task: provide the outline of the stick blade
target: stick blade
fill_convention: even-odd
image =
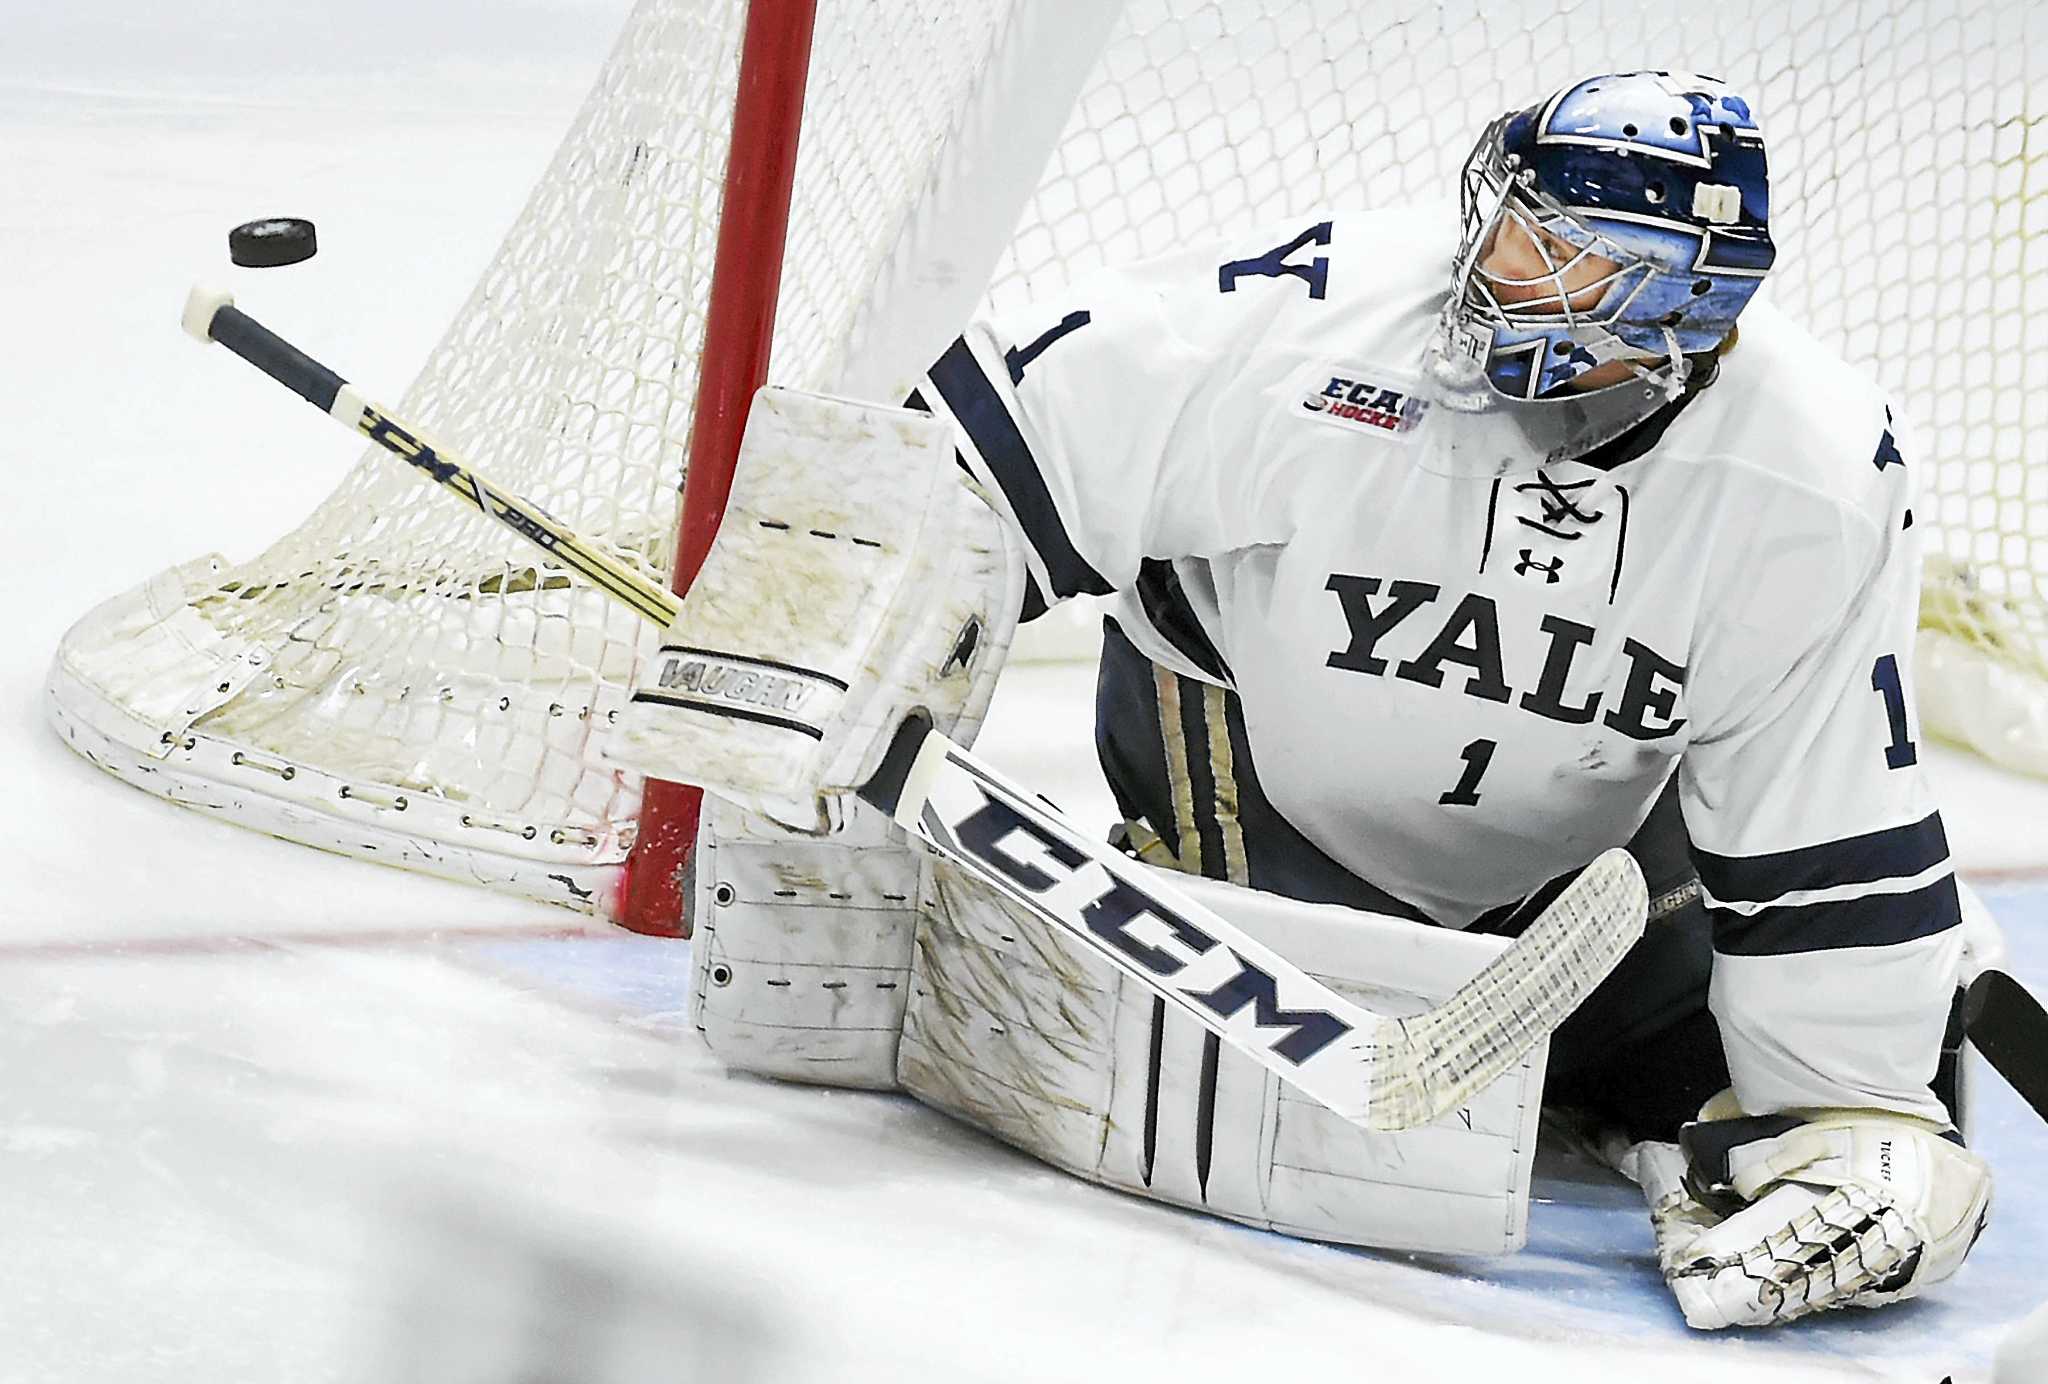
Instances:
[[[1640,867],[1624,849],[1615,848],[1590,863],[1519,938],[1458,991],[1429,1012],[1401,1022],[1407,1038],[1406,1050],[1384,1057],[1376,1074],[1367,1124],[1382,1131],[1412,1128],[1438,1120],[1511,1068],[1558,1027],[1613,970],[1645,931],[1648,897]]]

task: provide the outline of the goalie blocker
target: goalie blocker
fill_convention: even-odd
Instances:
[[[980,723],[1015,629],[1026,577],[1017,544],[994,514],[958,480],[948,433],[924,415],[768,388],[755,397],[726,513],[712,551],[639,685],[609,748],[614,757],[669,780],[702,784],[800,833],[825,833],[839,827],[848,795],[878,773],[897,726],[915,712],[942,730]]]

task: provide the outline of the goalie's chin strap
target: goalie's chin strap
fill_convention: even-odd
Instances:
[[[1675,331],[1668,326],[1661,329],[1667,347],[1664,367],[1653,368],[1643,363],[1651,357],[1622,357],[1637,378],[1663,391],[1667,403],[1675,402],[1685,393],[1687,384],[1697,367],[1693,359],[1681,350]]]
[[[1666,431],[1688,405],[1719,377],[1719,355],[1703,355],[1686,358],[1689,367],[1682,387],[1676,395],[1641,421],[1599,444],[1577,459],[1578,463],[1603,471],[1611,470],[1644,455],[1658,443]]]

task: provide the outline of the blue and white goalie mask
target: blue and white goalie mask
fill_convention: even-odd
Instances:
[[[1680,393],[1697,359],[1721,346],[1773,262],[1764,142],[1746,101],[1715,79],[1690,74],[1643,72],[1590,78],[1489,124],[1466,161],[1461,188],[1462,236],[1434,363],[1442,401],[1465,411],[1499,410],[1499,402],[1563,408],[1579,421],[1531,422],[1553,453],[1600,442]],[[1629,363],[1621,377],[1589,390],[1585,376],[1613,360]]]

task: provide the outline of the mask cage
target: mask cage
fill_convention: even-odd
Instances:
[[[1614,326],[1656,327],[1662,324],[1630,323],[1629,312],[1664,271],[1657,262],[1597,232],[1536,186],[1534,171],[1520,168],[1504,149],[1503,134],[1514,112],[1490,122],[1463,164],[1460,193],[1461,233],[1446,324],[1453,336],[1488,341],[1488,357],[1503,353],[1556,355],[1577,365],[1570,376],[1523,398],[1555,398],[1576,375],[1615,358],[1638,361],[1634,376],[1676,392],[1684,380],[1688,365],[1673,333],[1665,329],[1665,354],[1652,366],[1642,349],[1623,340]],[[1511,224],[1525,237],[1546,266],[1543,272],[1524,280],[1490,273],[1481,265],[1502,227]],[[1591,256],[1610,261],[1616,267],[1597,278],[1568,288],[1565,277]],[[1596,289],[1598,299],[1584,308],[1572,304]],[[1491,358],[1487,360],[1489,380],[1501,387]],[[1532,390],[1541,373],[1531,371]],[[1506,301],[1496,289],[1510,289]]]

